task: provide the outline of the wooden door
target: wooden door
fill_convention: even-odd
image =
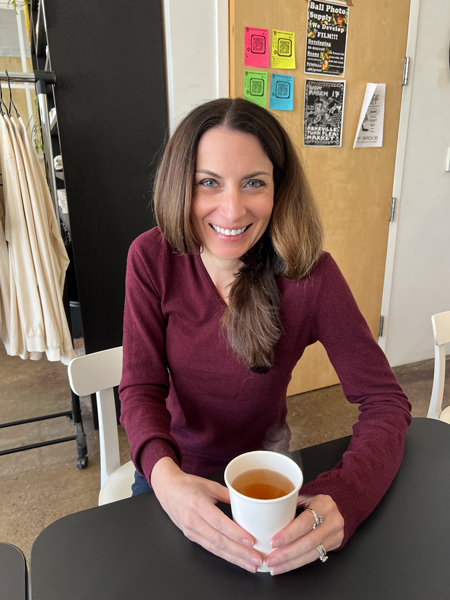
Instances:
[[[355,0],[350,8],[345,75],[346,87],[342,142],[341,148],[303,147],[304,78],[323,79],[318,75],[304,75],[307,0],[286,0],[280,3],[269,0],[230,0],[230,88],[232,96],[242,96],[244,79],[244,30],[246,26],[269,29],[271,35],[273,29],[295,32],[296,69],[292,70],[257,69],[272,72],[294,76],[294,106],[292,111],[273,111],[287,129],[298,147],[320,207],[325,226],[325,249],[332,253],[348,282],[374,336],[378,334],[387,243],[402,89],[402,76],[406,45],[410,0],[378,0],[374,2]],[[366,87],[368,83],[386,83],[386,95],[383,148],[352,149]],[[295,369],[288,391],[290,395],[335,384],[338,380],[323,347],[318,343],[309,347]],[[336,81],[342,78],[322,77]]]

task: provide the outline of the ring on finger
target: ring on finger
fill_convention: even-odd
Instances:
[[[323,517],[318,515],[312,508],[307,508],[306,510],[310,511],[314,518],[315,522],[314,526],[313,524],[313,529],[317,529],[315,528],[322,524],[323,520]]]
[[[321,544],[315,548],[317,550],[319,554],[319,558],[321,562],[325,563],[328,559],[327,553],[324,546]]]

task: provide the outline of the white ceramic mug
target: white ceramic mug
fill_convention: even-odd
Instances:
[[[270,543],[272,537],[294,519],[296,510],[298,493],[303,482],[303,475],[299,466],[291,459],[283,454],[267,451],[255,451],[240,455],[230,462],[225,471],[225,482],[230,492],[231,508],[234,520],[254,537],[256,542],[254,548],[262,554],[264,559],[263,565],[257,569],[260,573],[270,571],[265,562],[265,558],[272,550]],[[267,469],[278,472],[288,478],[294,486],[293,490],[288,494],[280,498],[265,500],[248,497],[236,491],[232,485],[237,476],[245,472],[256,469]]]

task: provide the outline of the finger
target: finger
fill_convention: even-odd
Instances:
[[[211,526],[208,522],[203,519],[199,519],[195,529],[190,529],[184,533],[190,540],[200,544],[206,549],[211,552],[252,572],[256,572],[256,569],[249,569],[248,564],[257,567],[263,563],[260,553],[252,548],[235,541],[219,530]]]
[[[271,545],[273,549],[289,544],[295,540],[304,536],[311,531],[312,531],[316,521],[310,511],[305,511],[279,532],[274,535],[271,541]]]
[[[214,498],[221,502],[225,503],[230,504],[230,496],[228,488],[216,482],[211,481],[207,480],[202,480],[202,484],[206,486],[208,490],[212,492]]]
[[[273,561],[267,560],[267,565],[269,566],[271,575],[273,576],[281,574],[301,567],[305,565],[315,561],[319,559],[319,553],[316,548],[303,555],[294,557],[293,559],[277,564],[273,564]]]
[[[282,531],[283,537],[272,540],[271,545],[275,550],[268,555],[267,560],[271,559],[272,565],[291,560],[295,556],[305,555],[310,552],[327,538],[327,532],[309,529],[306,533],[299,535],[299,531],[303,531],[304,526],[306,530],[309,526],[301,523],[301,518],[299,517]]]
[[[297,499],[297,506],[303,506],[308,507],[310,502],[316,497],[312,495],[305,495],[299,494],[298,498]]]
[[[246,557],[241,557],[231,553],[227,550],[223,548],[220,548],[206,540],[203,541],[205,542],[200,544],[208,551],[217,556],[233,564],[246,570],[251,573],[256,573],[258,567],[262,565],[262,558],[259,556],[255,557],[253,556],[249,559]]]
[[[214,532],[222,534],[227,538],[247,548],[253,548],[255,541],[252,535],[234,521],[228,517],[218,508],[214,505],[207,505],[202,514],[204,520]]]

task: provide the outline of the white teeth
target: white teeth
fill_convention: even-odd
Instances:
[[[227,236],[233,236],[238,235],[244,232],[248,227],[248,226],[238,229],[228,230],[230,229],[225,229],[218,227],[214,225],[211,225],[214,230],[218,233],[220,233]]]

